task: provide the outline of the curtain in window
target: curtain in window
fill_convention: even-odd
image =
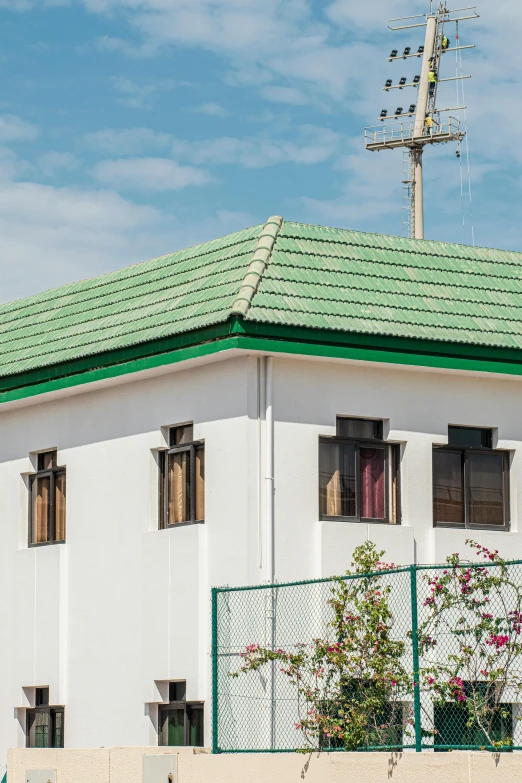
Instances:
[[[55,748],[62,748],[64,744],[63,739],[64,718],[64,714],[62,710],[52,710],[53,725],[53,729],[52,746]]]
[[[454,524],[464,524],[463,462],[462,452],[453,452],[441,450],[433,450],[433,488],[434,518],[435,522]]]
[[[385,488],[384,475],[384,448],[360,448],[360,496],[361,510],[360,515],[362,518],[375,519],[384,519],[385,515],[385,496],[384,492]]]
[[[320,443],[320,458],[319,476],[320,510],[321,515],[330,516],[340,516],[342,513],[340,458],[340,445],[331,443]]]
[[[32,543],[41,543],[49,541],[50,509],[50,487],[51,479],[49,475],[33,479],[32,492],[33,497],[32,520]]]
[[[470,507],[470,524],[504,526],[503,455],[495,454],[469,454],[469,485]]]
[[[191,746],[203,746],[204,743],[203,738],[203,707],[197,707],[187,706],[188,729],[189,733],[188,744]]]
[[[185,746],[185,720],[184,709],[175,709],[170,711],[169,709],[167,721],[167,746]]]
[[[55,541],[64,541],[66,537],[66,474],[64,472],[55,474]]]
[[[196,497],[195,508],[195,520],[198,521],[204,520],[205,516],[204,500],[205,488],[205,458],[204,447],[198,447],[195,452],[195,470],[196,474],[195,479],[195,493]]]
[[[49,730],[50,716],[49,712],[41,712],[37,711],[34,716],[34,748],[45,748],[49,747]]]
[[[168,514],[169,524],[175,524],[189,521],[189,483],[190,461],[189,451],[181,452],[170,454],[168,458],[168,495],[169,507]]]

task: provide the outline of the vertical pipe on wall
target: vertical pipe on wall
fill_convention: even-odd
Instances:
[[[273,358],[268,355],[265,359],[265,468],[266,492],[267,558],[267,575],[269,583],[274,584],[275,580],[275,559],[274,494],[274,431],[273,408]],[[275,750],[276,738],[276,670],[275,661],[271,662],[271,678],[270,689],[271,693],[270,726],[270,747]],[[276,599],[275,588],[271,588],[270,620],[271,632],[271,648],[275,650],[276,638]]]
[[[263,455],[262,442],[263,438],[262,425],[262,421],[264,414],[264,391],[265,393],[264,375],[265,363],[263,358],[257,358],[256,363],[257,393],[257,472],[258,476],[257,493],[257,523],[258,553],[258,567],[261,571],[263,567],[263,531],[264,517],[263,512],[264,504],[264,500],[263,496],[265,483],[264,478]],[[260,576],[260,581],[262,581],[262,570]]]
[[[275,582],[275,542],[274,519],[274,434],[273,411],[273,359],[268,355],[265,359],[265,425],[266,429],[265,446],[265,456],[266,460],[265,469],[266,491],[266,513],[267,535],[267,577],[269,582]]]

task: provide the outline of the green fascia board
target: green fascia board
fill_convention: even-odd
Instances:
[[[288,326],[257,322],[247,320],[236,325],[235,330],[241,333],[259,337],[267,337],[273,339],[294,340],[318,345],[347,346],[382,351],[399,352],[405,354],[463,357],[467,359],[478,358],[491,362],[506,362],[510,364],[522,363],[522,350],[457,342],[451,343],[405,337],[398,337],[368,333],[352,333],[295,326]]]
[[[323,334],[316,330],[247,323],[240,318],[234,318],[220,325],[171,338],[154,345],[156,352],[138,356],[139,345],[117,352],[118,356],[93,356],[94,367],[86,366],[88,359],[68,363],[67,367],[56,367],[31,373],[31,382],[8,388],[0,387],[0,404],[181,362],[234,349],[263,352],[403,365],[522,376],[522,351],[509,351],[502,349],[489,350],[479,346],[436,344],[426,345],[426,341],[392,338],[373,340],[367,335],[337,335],[337,341],[333,343],[331,331]],[[51,376],[50,369],[57,373]]]

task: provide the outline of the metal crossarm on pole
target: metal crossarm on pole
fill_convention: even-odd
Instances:
[[[381,129],[365,128],[365,146],[368,151],[402,148],[408,150],[410,160],[408,186],[404,187],[405,178],[403,173],[403,200],[407,192],[411,201],[408,211],[408,220],[403,222],[408,226],[409,237],[424,239],[423,178],[423,153],[426,145],[450,142],[460,143],[466,134],[461,131],[459,119],[440,117],[443,112],[460,111],[462,107],[451,109],[437,109],[437,97],[439,85],[447,82],[468,79],[470,75],[441,76],[442,55],[449,51],[455,51],[460,54],[461,50],[475,48],[474,44],[461,46],[457,37],[456,46],[450,48],[445,33],[445,26],[467,19],[479,18],[475,6],[452,9],[448,9],[445,0],[436,4],[431,0],[429,13],[398,18],[389,21],[388,26],[392,31],[425,27],[424,44],[414,53],[407,46],[402,55],[395,49],[387,59],[391,61],[422,57],[421,73],[409,81],[404,75],[397,85],[389,78],[382,89],[387,93],[406,88],[417,88],[417,99],[413,99],[409,112],[404,112],[401,107],[389,115],[387,109],[382,109],[380,117]],[[391,120],[415,116],[413,121],[390,125]]]

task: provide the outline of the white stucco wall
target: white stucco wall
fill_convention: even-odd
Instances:
[[[0,763],[5,763],[5,748],[25,744],[22,707],[28,704],[25,688],[48,684],[52,703],[66,705],[65,739],[67,747],[156,744],[156,703],[162,699],[160,681],[187,679],[188,699],[210,700],[209,615],[211,585],[257,584],[267,577],[263,400],[259,400],[259,358],[243,356],[175,370],[137,381],[127,378],[115,384],[0,410]],[[522,380],[278,356],[274,360],[276,578],[281,581],[319,577],[346,571],[355,545],[368,538],[376,542],[395,563],[440,562],[450,551],[462,551],[468,532],[432,529],[431,451],[433,442],[446,442],[448,423],[498,427],[498,447],[514,450],[511,471],[511,531],[498,533],[478,532],[473,536],[510,557],[522,557],[522,536],[519,532],[522,426],[518,412]],[[402,441],[402,526],[368,525],[318,521],[318,435],[334,433],[336,414],[385,418],[388,438]],[[161,531],[157,529],[157,468],[153,451],[165,444],[162,427],[193,419],[195,436],[206,440],[206,524]],[[33,470],[29,453],[57,446],[59,463],[67,467],[67,543],[35,548],[27,548],[27,474]],[[211,711],[206,710],[208,744]]]

